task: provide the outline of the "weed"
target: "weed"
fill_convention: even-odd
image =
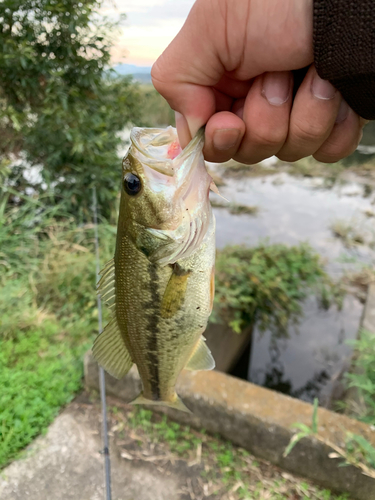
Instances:
[[[288,171],[291,175],[307,177],[323,177],[329,179],[333,184],[335,180],[344,169],[343,165],[339,162],[334,164],[324,164],[316,160],[311,156],[297,161],[292,163],[288,165]],[[327,188],[331,186],[326,185]]]
[[[368,223],[368,221],[358,220],[339,220],[334,221],[331,225],[331,231],[333,232],[334,236],[340,239],[346,248],[352,249],[359,245],[365,245],[374,250],[375,244],[375,232],[372,223]]]
[[[223,203],[219,201],[213,200],[211,200],[211,203],[212,207],[217,208],[224,208],[228,210],[231,214],[238,215],[244,214],[249,215],[256,215],[259,211],[259,207],[255,206],[251,206],[238,204],[234,203]]]
[[[317,293],[321,305],[326,308],[334,301],[341,308],[343,293],[340,287],[333,284],[325,272],[319,257],[307,244],[291,247],[283,245],[268,245],[262,244],[254,248],[238,247],[228,247],[217,253],[216,270],[216,286],[215,305],[211,321],[225,321],[229,323],[233,330],[239,333],[248,325],[256,323],[261,330],[269,329],[279,335],[287,335],[288,326],[290,321],[297,322],[302,310],[301,303],[310,293]]]
[[[318,400],[316,397],[314,401],[312,417],[312,423],[310,427],[305,424],[298,422],[291,425],[299,431],[294,434],[284,452],[284,458],[290,453],[298,442],[307,437],[314,436],[314,438],[334,450],[329,454],[329,458],[335,459],[340,457],[344,461],[339,465],[351,465],[357,467],[366,475],[375,479],[375,448],[362,436],[347,431],[345,434],[345,449],[318,435]]]
[[[357,388],[361,404],[356,407],[355,417],[369,424],[375,425],[375,337],[374,333],[362,330],[359,335],[358,339],[348,342],[353,348],[355,354],[353,360],[354,370],[346,375],[349,387]]]
[[[368,288],[371,283],[375,282],[375,270],[373,266],[367,265],[363,265],[358,269],[354,271],[348,272],[342,277],[341,281],[344,286],[353,293],[364,303],[367,297]],[[354,259],[353,263],[358,263]]]
[[[261,164],[248,165],[240,163],[234,160],[231,160],[223,164],[223,174],[227,177],[262,177],[270,175],[274,175],[278,173],[278,169],[267,167]]]
[[[365,238],[358,228],[358,226],[350,222],[341,220],[337,220],[331,224],[331,229],[333,233],[337,238],[341,239],[344,244],[347,248],[351,248],[356,245],[365,243]]]

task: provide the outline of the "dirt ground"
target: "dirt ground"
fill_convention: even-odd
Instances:
[[[108,402],[109,412],[112,500],[276,500],[280,499],[299,500],[344,500],[345,496],[337,497],[326,490],[320,490],[303,480],[281,470],[266,462],[257,460],[244,450],[233,446],[219,437],[209,436],[167,420],[165,416],[154,414],[148,410],[131,407],[109,397]],[[14,462],[0,473],[0,499],[5,500],[97,500],[105,498],[104,474],[101,435],[101,411],[97,396],[83,393],[64,410],[50,427],[46,435],[38,438],[25,452],[22,458]]]

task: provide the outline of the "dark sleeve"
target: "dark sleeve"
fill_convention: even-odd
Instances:
[[[341,93],[350,106],[361,116],[366,119],[375,119],[375,0],[314,0],[314,53],[315,63],[319,76],[330,81]]]

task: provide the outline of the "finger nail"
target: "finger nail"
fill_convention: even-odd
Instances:
[[[262,94],[267,100],[270,104],[275,106],[279,106],[283,104],[288,100],[290,93],[291,78],[289,72],[271,72],[265,74],[263,79],[263,83]]]
[[[340,105],[337,116],[335,122],[336,123],[341,123],[347,118],[349,111],[349,106],[344,99],[342,99]]]
[[[311,89],[314,96],[319,99],[324,100],[330,100],[334,98],[336,93],[336,89],[334,87],[329,81],[321,79],[316,73],[312,82]]]
[[[367,125],[370,121],[370,120],[365,119],[361,117],[360,118],[360,125],[362,128]]]
[[[238,144],[240,137],[240,131],[236,129],[221,129],[215,131],[213,137],[213,142],[214,148],[220,150],[225,151],[223,150],[228,150],[234,147]]]
[[[177,132],[180,144],[182,149],[184,149],[190,141],[191,137],[188,124],[186,119],[181,113],[177,112],[175,112],[175,117]]]
[[[239,118],[243,120],[244,112],[244,106],[241,107],[234,112],[234,114],[238,116]]]
[[[188,117],[186,118],[191,138],[193,138],[197,133],[200,128],[205,124],[200,118]]]

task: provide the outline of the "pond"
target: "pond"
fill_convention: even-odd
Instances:
[[[217,248],[230,244],[242,244],[253,246],[266,239],[271,243],[283,243],[294,246],[305,240],[322,256],[329,274],[338,279],[345,271],[356,269],[361,262],[369,263],[374,257],[374,252],[365,245],[358,245],[349,250],[340,239],[334,236],[331,227],[336,221],[350,221],[361,233],[372,235],[374,219],[366,215],[375,211],[375,191],[360,178],[353,178],[349,181],[327,182],[325,178],[293,176],[282,170],[270,175],[254,177],[242,176],[226,176],[222,166],[212,164],[210,168],[223,177],[225,184],[220,189],[221,194],[232,203],[243,205],[255,205],[259,209],[256,215],[234,215],[224,208],[214,208],[217,224]],[[345,342],[356,337],[364,305],[354,295],[346,295],[342,311],[333,306],[327,311],[319,309],[316,299],[311,296],[303,305],[304,314],[298,326],[290,328],[289,338],[273,338],[269,332],[261,333],[255,329],[250,348],[240,362],[242,375],[251,381],[309,401],[318,396],[321,404],[328,406],[339,386],[336,382],[347,368],[350,360],[351,349]],[[212,200],[218,202],[219,198],[213,194]]]

